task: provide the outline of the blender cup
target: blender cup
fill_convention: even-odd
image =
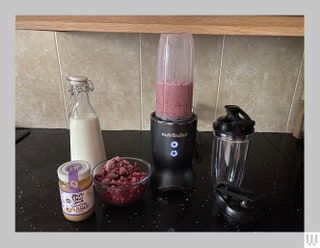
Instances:
[[[225,107],[227,114],[217,119],[213,124],[213,131],[214,137],[212,150],[211,167],[211,175],[213,186],[213,192],[215,201],[215,205],[229,223],[239,228],[248,227],[254,227],[253,224],[258,222],[262,217],[262,207],[260,197],[251,191],[241,187],[244,178],[246,166],[246,161],[249,144],[253,136],[255,122],[239,107],[235,105],[226,105]],[[214,210],[214,215],[218,212]]]
[[[241,186],[245,174],[247,153],[250,141],[254,133],[254,128],[255,122],[239,107],[235,105],[226,105],[225,107],[227,114],[217,119],[213,124],[214,137],[212,150],[211,167],[211,174],[213,186],[221,182],[228,182],[236,186]]]
[[[178,120],[190,118],[192,115],[193,81],[193,38],[191,34],[161,34],[159,42],[158,51],[157,83],[156,86],[156,116],[164,120]]]

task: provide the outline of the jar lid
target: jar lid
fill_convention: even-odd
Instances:
[[[84,76],[69,76],[71,77],[67,78],[69,81],[71,85],[80,85],[87,84],[88,82],[88,78]]]
[[[70,161],[63,164],[57,169],[58,178],[62,181],[69,181],[69,177],[70,173],[75,173],[75,171],[77,171],[78,179],[79,181],[84,179],[90,176],[91,168],[90,164],[88,162],[81,160],[72,160],[74,161]]]

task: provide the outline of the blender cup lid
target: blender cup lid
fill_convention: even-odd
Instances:
[[[243,188],[234,185],[228,182],[222,182],[218,183],[214,189],[214,195],[216,203],[220,210],[223,215],[233,221],[240,223],[251,223],[256,222],[261,219],[262,215],[262,209],[259,197],[252,192]]]
[[[227,114],[224,116],[218,118],[213,124],[213,128],[216,134],[221,135],[229,135],[233,137],[245,137],[254,133],[254,129],[255,121],[250,118],[239,106],[235,105],[225,105],[225,107]]]

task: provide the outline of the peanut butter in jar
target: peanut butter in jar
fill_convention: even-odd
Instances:
[[[88,218],[93,214],[94,210],[94,193],[92,181],[91,168],[90,164],[88,162],[80,160],[73,160],[75,161],[70,161],[63,164],[58,168],[57,172],[59,180],[59,186],[61,202],[62,210],[63,214],[65,218],[71,221],[80,221],[84,220]]]

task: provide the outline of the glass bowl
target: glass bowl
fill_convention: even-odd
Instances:
[[[132,204],[142,198],[149,184],[151,173],[151,166],[149,162],[138,158],[130,157],[120,157],[118,156],[111,159],[103,161],[94,167],[92,171],[93,181],[96,190],[101,199],[106,203],[118,206],[127,206]]]

